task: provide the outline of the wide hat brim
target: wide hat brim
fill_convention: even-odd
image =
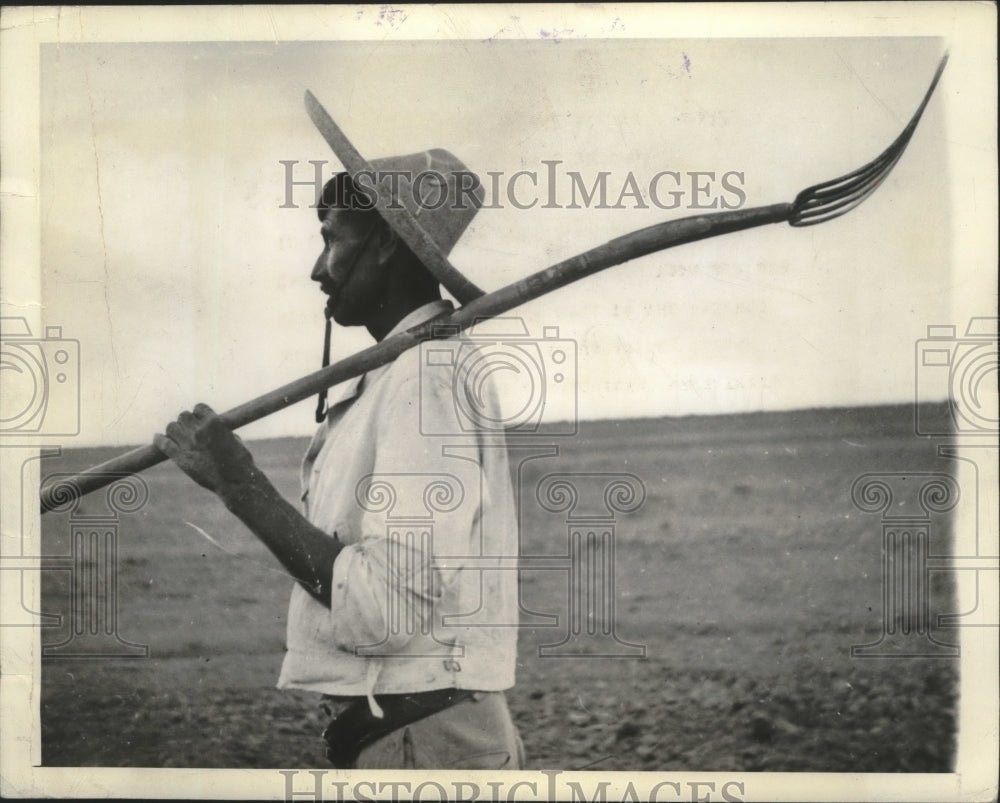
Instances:
[[[375,209],[438,281],[463,305],[483,295],[484,291],[479,288],[454,267],[434,239],[405,205],[395,202],[389,194],[374,192],[371,198]],[[311,92],[307,90],[305,94],[306,109],[317,128],[353,180],[361,174],[373,175],[374,167],[361,155]]]

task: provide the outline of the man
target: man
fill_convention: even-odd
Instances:
[[[325,735],[331,760],[339,767],[398,769],[520,769],[524,756],[502,692],[514,682],[517,612],[516,576],[508,560],[517,555],[516,515],[503,433],[459,425],[455,394],[470,394],[487,421],[502,421],[496,392],[488,380],[472,390],[457,359],[427,359],[418,347],[353,382],[330,408],[306,454],[301,475],[305,516],[277,492],[243,444],[205,404],[181,414],[154,443],[198,483],[212,491],[273,552],[295,579],[288,619],[287,651],[278,686],[318,692],[334,717]],[[435,280],[370,203],[373,191],[391,193],[391,201],[405,206],[444,254],[451,250],[481,204],[481,188],[470,196],[465,166],[444,150],[374,161],[371,167],[393,179],[373,190],[340,173],[327,184],[317,205],[324,244],[311,276],[328,296],[327,315],[343,326],[365,326],[377,341],[450,311]]]

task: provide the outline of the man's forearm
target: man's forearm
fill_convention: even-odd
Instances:
[[[257,468],[249,481],[220,488],[217,493],[228,509],[238,517],[265,544],[292,575],[314,597],[326,606],[330,607],[333,562],[343,547],[337,538],[330,536],[314,526],[290,503],[278,492],[264,473]]]

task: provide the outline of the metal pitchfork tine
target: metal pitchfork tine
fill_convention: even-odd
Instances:
[[[875,159],[857,170],[842,177],[812,186],[798,194],[792,206],[792,213],[789,221],[790,225],[799,227],[818,224],[844,214],[863,202],[881,183],[898,161],[912,136],[948,61],[948,54],[945,54],[920,105],[904,130],[890,146]]]
[[[947,53],[942,59],[921,104],[902,133],[879,157],[859,169],[839,178],[813,186],[799,193],[794,202],[698,215],[659,223],[617,238],[490,293],[475,298],[454,311],[397,334],[325,368],[294,381],[221,414],[222,421],[234,430],[317,394],[321,391],[397,359],[401,354],[427,340],[449,338],[481,321],[500,315],[563,286],[608,268],[670,247],[767,224],[785,222],[793,226],[815,225],[841,216],[865,200],[876,189],[901,156],[911,138],[947,63]],[[136,448],[70,478],[42,484],[40,495],[41,511],[66,510],[75,500],[124,476],[140,472],[167,459],[154,445]]]

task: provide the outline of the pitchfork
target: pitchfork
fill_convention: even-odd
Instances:
[[[878,187],[902,155],[915,130],[948,61],[945,54],[919,107],[901,134],[881,155],[861,168],[836,179],[812,186],[799,193],[794,202],[687,217],[654,225],[613,240],[490,293],[479,296],[450,313],[393,336],[362,351],[221,414],[222,421],[234,430],[307,398],[321,391],[387,363],[425,340],[451,337],[480,321],[501,314],[563,286],[611,266],[678,245],[771,223],[785,222],[798,227],[822,223],[841,216],[860,204]],[[152,445],[132,450],[72,477],[43,484],[40,496],[42,513],[67,506],[79,497],[168,459]]]

